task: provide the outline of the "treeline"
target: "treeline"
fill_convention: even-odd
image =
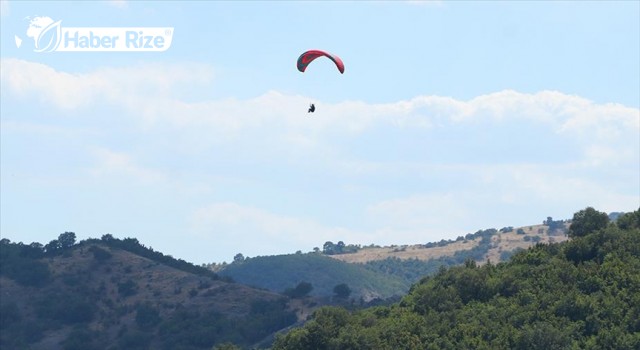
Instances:
[[[462,266],[439,270],[435,275],[423,279],[412,287],[408,295],[392,306],[367,309],[351,313],[341,308],[323,308],[302,328],[295,329],[277,338],[273,349],[479,349],[640,349],[640,210],[620,216],[613,224],[606,214],[588,208],[575,213],[568,233],[572,240],[563,243],[539,244],[525,251],[515,254],[509,262],[495,265],[490,263],[480,266],[470,259]]]
[[[86,244],[100,242],[110,247],[124,250],[151,260],[177,269],[186,272],[205,277],[209,277],[216,280],[220,277],[217,274],[211,270],[202,266],[198,266],[181,259],[176,259],[170,255],[166,255],[143,245],[136,238],[129,238],[119,239],[115,238],[110,234],[106,234],[102,236],[100,240],[94,239],[85,240]]]
[[[425,248],[443,247],[456,242],[472,240],[481,239],[481,244],[490,243],[491,237],[499,232],[496,229],[492,228],[491,229],[479,230],[474,233],[469,233],[464,236],[458,236],[455,240],[449,239],[447,240],[443,239],[438,242],[430,242],[421,246]],[[502,231],[506,229],[502,229],[501,232],[509,232],[507,231]]]
[[[474,233],[468,233],[467,235],[458,237],[454,240],[450,239],[447,240],[443,239],[437,242],[431,242],[421,245],[425,248],[443,247],[456,242],[470,240],[480,239],[484,241],[489,241],[493,235],[497,234],[498,230],[491,228],[493,229],[479,230]],[[355,253],[362,249],[362,245],[346,244],[342,241],[335,243],[331,241],[326,241],[323,246],[322,253],[326,255],[333,255]],[[320,252],[319,248],[315,248],[313,252]],[[372,244],[369,248],[380,247]],[[505,227],[501,232],[508,232]],[[407,247],[397,248],[397,249],[402,250]]]
[[[445,239],[435,242],[430,242],[419,245],[423,248],[443,247],[458,242],[481,239],[481,245],[485,245],[490,243],[491,237],[499,233],[509,233],[514,231],[514,226],[508,226],[497,230],[494,228],[479,230],[474,233],[468,233],[463,236],[459,236],[455,239]],[[355,253],[364,248],[379,248],[381,246],[373,245],[362,247],[361,245],[345,244],[342,240],[335,244],[329,240],[323,246],[322,253],[326,255],[346,254]],[[566,232],[565,225],[571,220],[555,220],[551,217],[547,217],[547,219],[543,221],[543,225],[548,226],[547,233],[550,235]],[[537,242],[542,239],[538,236],[526,236],[523,240]],[[522,235],[526,234],[524,229],[519,228],[516,233]],[[404,251],[407,246],[401,246],[394,251]],[[610,217],[617,217],[621,213],[611,213]],[[316,253],[321,252],[319,248],[313,249]],[[538,234],[542,233],[543,229],[539,228]],[[392,245],[392,248],[397,247]]]
[[[37,287],[47,284],[51,278],[51,274],[47,264],[39,260],[44,256],[44,251],[42,245],[38,243],[34,243],[27,245],[20,243],[15,244],[6,238],[0,241],[0,275],[7,277],[15,281],[24,286],[33,286]]]
[[[326,255],[331,255],[344,254],[355,253],[361,249],[361,245],[355,245],[351,244],[347,245],[342,241],[334,244],[331,240],[324,243],[322,253]]]
[[[46,257],[52,257],[67,254],[73,246],[86,246],[96,243],[101,243],[112,248],[121,249],[182,271],[216,280],[220,277],[211,270],[202,266],[198,266],[181,259],[177,259],[147,247],[134,238],[127,238],[121,239],[115,238],[110,234],[103,235],[101,239],[89,239],[76,243],[76,235],[72,232],[66,232],[59,235],[58,239],[54,239],[45,245],[35,242],[27,245],[21,242],[13,243],[7,238],[0,240],[0,273],[19,282],[24,285],[35,286],[46,284],[50,275],[45,263],[37,260]],[[109,258],[110,253],[94,246],[91,250],[96,258],[100,260]]]

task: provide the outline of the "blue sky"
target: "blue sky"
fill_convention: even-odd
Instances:
[[[46,243],[64,231],[75,231],[80,240],[109,233],[119,238],[134,237],[157,250],[196,263],[230,261],[236,253],[252,256],[309,251],[327,241],[361,244],[413,244],[452,238],[484,228],[538,224],[548,216],[563,219],[590,205],[602,211],[631,211],[640,208],[640,2],[603,2],[176,2],[164,1],[22,2],[2,0],[1,53],[0,225],[2,237],[17,241]],[[164,52],[34,52],[34,41],[26,36],[28,18],[47,16],[69,27],[174,27],[172,46]],[[317,59],[304,74],[296,70],[295,59],[306,49],[324,49],[340,56],[347,68],[342,76],[327,59]],[[316,103],[317,113],[307,115],[308,103]],[[20,48],[15,47],[15,35],[24,40]]]

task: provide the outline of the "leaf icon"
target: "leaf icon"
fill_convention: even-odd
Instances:
[[[35,52],[51,52],[56,50],[59,45],[62,38],[61,29],[61,21],[58,21],[51,24],[42,30],[35,40],[36,46]]]

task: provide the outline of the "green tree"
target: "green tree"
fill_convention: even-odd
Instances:
[[[61,245],[59,241],[57,240],[51,240],[49,243],[44,246],[44,249],[47,254],[52,255],[56,255],[59,251],[61,249]]]
[[[351,290],[347,284],[343,283],[335,286],[333,290],[334,293],[337,298],[346,299],[350,296],[351,292]]]
[[[116,239],[110,234],[104,234],[101,238],[102,241],[107,242],[112,242]]]
[[[551,325],[548,323],[539,322],[530,325],[526,325],[522,331],[515,348],[524,350],[533,349],[564,349],[568,348],[570,341],[569,336],[560,329]]]
[[[345,244],[343,241],[339,241],[336,245],[335,247],[336,251],[338,254],[342,254],[344,251],[346,245]]]
[[[591,233],[604,228],[609,224],[609,218],[606,213],[600,212],[591,207],[588,207],[575,213],[573,216],[572,222],[569,229],[569,236],[573,238],[585,236]]]
[[[327,255],[332,255],[336,253],[336,246],[333,242],[329,241],[328,241],[324,243],[323,248],[323,253]]]
[[[58,239],[59,245],[60,243],[60,248],[65,249],[70,247],[74,245],[76,241],[76,236],[74,232],[66,232],[59,235]]]
[[[301,298],[307,296],[313,289],[313,288],[312,284],[304,281],[302,281],[294,288],[289,288],[285,290],[284,294],[292,298]]]
[[[640,209],[633,212],[627,213],[622,215],[617,218],[616,223],[621,229],[627,229],[640,228]]]

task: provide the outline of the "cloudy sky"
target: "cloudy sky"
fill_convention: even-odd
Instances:
[[[563,220],[589,205],[606,212],[637,210],[640,206],[640,5],[639,1],[610,2],[398,2],[171,2],[167,1],[19,2],[1,0],[1,236],[14,241],[46,243],[65,231],[74,231],[80,240],[109,233],[119,238],[134,237],[154,249],[198,264],[231,260],[236,253],[252,256],[310,251],[328,241],[361,244],[414,244],[453,238],[480,229],[537,224],[549,216]],[[43,15],[65,27],[173,27],[172,45],[163,52],[35,52],[35,40],[27,34],[32,19]],[[296,59],[306,49],[324,49],[340,56],[347,69],[341,75],[328,59],[317,59],[304,74],[296,71]],[[313,115],[306,113],[311,101],[318,107]]]

